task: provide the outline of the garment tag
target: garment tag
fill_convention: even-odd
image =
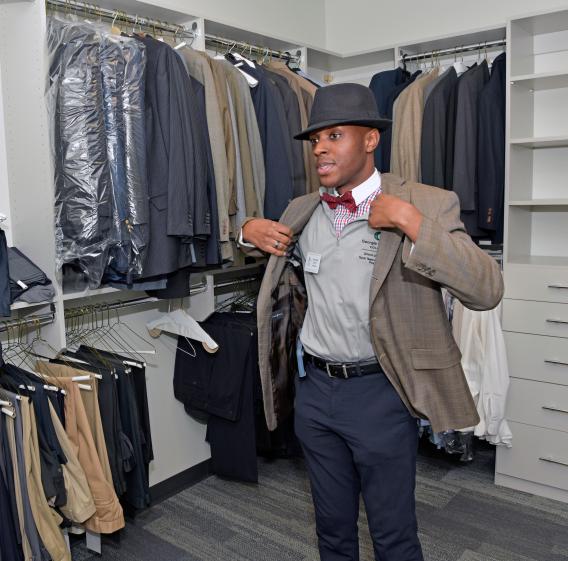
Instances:
[[[17,283],[22,289],[27,290],[29,288],[27,284],[20,280],[16,280]]]
[[[304,271],[310,273],[317,274],[319,271],[321,259],[321,255],[309,252],[307,255],[306,261],[304,267]]]

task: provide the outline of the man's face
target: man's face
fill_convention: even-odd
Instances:
[[[377,130],[366,127],[351,125],[340,125],[319,130],[310,135],[310,140],[321,185],[325,187],[338,189],[342,187],[349,189],[355,187],[367,179],[373,168],[372,159],[372,154],[378,143],[379,135]]]

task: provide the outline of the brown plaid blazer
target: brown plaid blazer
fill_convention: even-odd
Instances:
[[[501,301],[504,289],[502,275],[496,262],[472,242],[460,220],[460,208],[457,196],[452,192],[416,183],[407,182],[391,174],[382,174],[382,191],[414,204],[424,216],[419,235],[411,254],[411,241],[398,229],[383,229],[378,248],[369,297],[371,332],[375,352],[387,376],[412,414],[417,417],[428,419],[436,432],[473,426],[480,421],[460,363],[461,354],[453,338],[440,290],[444,286],[467,307],[476,310],[492,309]],[[259,346],[259,361],[266,419],[270,430],[274,430],[288,408],[282,406],[290,397],[282,395],[291,383],[282,383],[272,370],[273,354],[279,349],[272,344],[273,310],[286,260],[272,255],[268,262],[258,299],[257,311]],[[279,221],[291,227],[296,241],[321,199],[317,192],[292,200]]]

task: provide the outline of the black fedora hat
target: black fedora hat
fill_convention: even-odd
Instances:
[[[371,127],[383,131],[391,125],[392,121],[380,116],[373,93],[368,87],[354,83],[343,83],[319,88],[316,92],[309,120],[308,127],[293,137],[299,140],[307,140],[312,132],[335,125],[346,124]]]

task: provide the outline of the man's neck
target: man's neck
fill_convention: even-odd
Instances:
[[[354,181],[351,185],[347,185],[336,188],[336,191],[341,195],[349,191],[352,191],[367,181],[372,177],[376,170],[374,166],[369,172],[365,174],[363,179],[355,183]]]

